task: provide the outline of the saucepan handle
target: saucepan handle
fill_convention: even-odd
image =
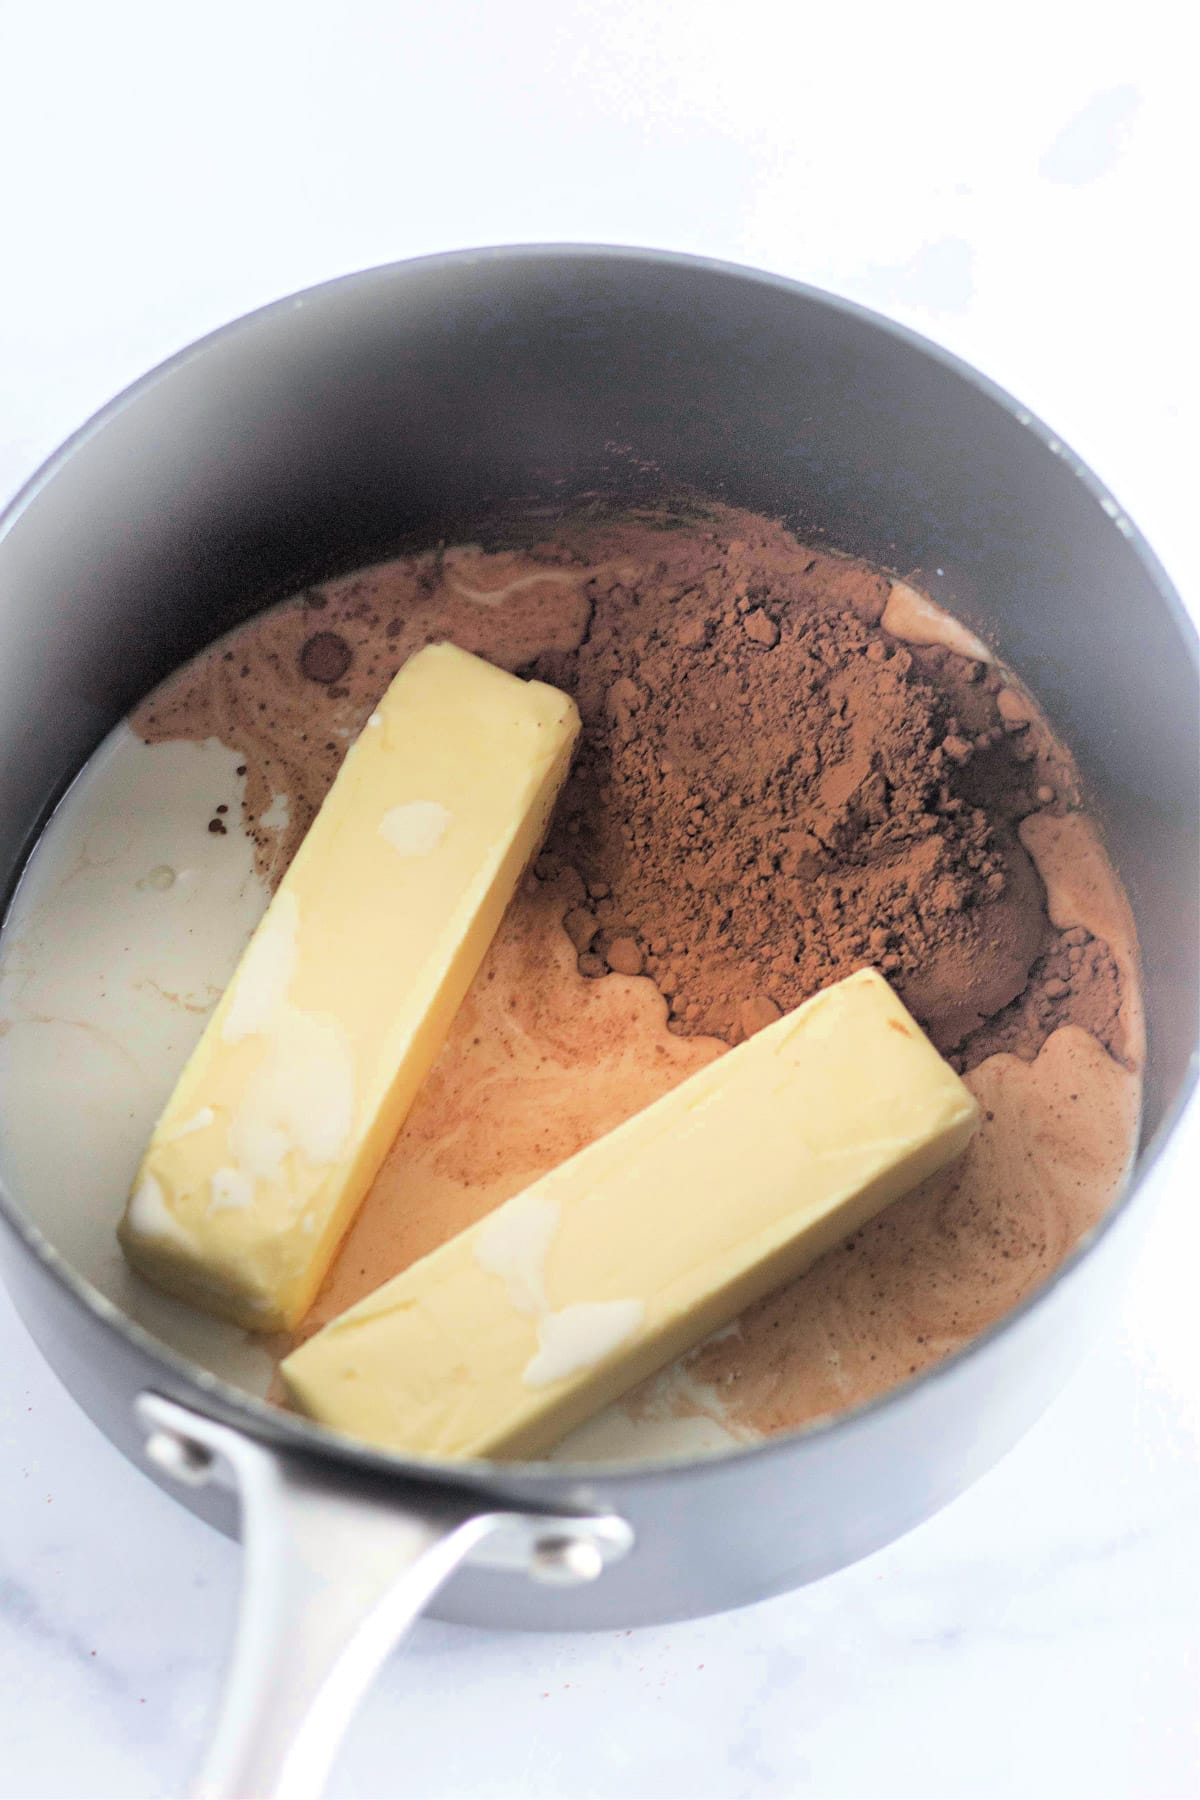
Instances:
[[[311,1458],[261,1442],[154,1393],[141,1395],[136,1406],[147,1433],[147,1455],[159,1468],[187,1485],[217,1480],[236,1487],[240,1502],[244,1566],[237,1634],[216,1727],[193,1793],[197,1800],[319,1800],[340,1741],[362,1695],[378,1668],[441,1585],[468,1558],[565,1586],[595,1578],[633,1543],[628,1524],[609,1514],[574,1515],[489,1510],[485,1496],[381,1483],[374,1493],[350,1486]]]

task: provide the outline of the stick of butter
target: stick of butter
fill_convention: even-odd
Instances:
[[[976,1125],[977,1106],[970,1092],[929,1043],[882,977],[867,969],[833,985],[691,1078],[348,1310],[283,1361],[282,1372],[291,1403],[320,1421],[382,1446],[438,1457],[539,1455],[575,1425],[811,1263],[831,1246],[964,1149]]]
[[[574,702],[545,683],[525,682],[447,644],[421,650],[405,664],[351,750],[182,1074],[148,1145],[119,1233],[126,1256],[150,1281],[196,1305],[258,1330],[292,1326],[303,1316],[441,1044],[527,863],[540,844],[579,730]]]

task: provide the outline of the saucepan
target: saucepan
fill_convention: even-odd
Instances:
[[[463,537],[496,507],[553,507],[589,492],[626,500],[682,488],[745,506],[901,573],[937,569],[968,623],[985,632],[1043,700],[1074,751],[1134,905],[1143,952],[1149,1050],[1142,1149],[1124,1198],[1040,1291],[971,1346],[874,1403],[755,1447],[650,1465],[433,1463],[380,1454],[250,1398],[164,1347],[89,1286],[23,1208],[21,1192],[0,1192],[1,1243],[16,1304],[47,1359],[112,1442],[200,1515],[245,1541],[245,1588],[228,1693],[200,1790],[211,1795],[314,1796],[358,1695],[406,1625],[426,1606],[455,1621],[544,1629],[636,1626],[735,1607],[821,1577],[895,1538],[934,1512],[997,1459],[1050,1401],[1110,1303],[1195,1074],[1198,841],[1196,638],[1162,569],[1120,507],[1063,443],[1005,393],[939,349],[858,307],[780,278],[686,257],[602,248],[529,247],[440,256],[357,274],[278,303],[216,333],[146,377],[90,422],[35,476],[7,513],[0,539],[0,861],[9,893],[56,800],[103,736],[159,678],[236,622],[304,585],[400,550]]]

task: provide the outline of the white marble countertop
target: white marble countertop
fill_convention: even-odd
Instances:
[[[656,6],[516,0],[505,10],[453,0],[437,9],[213,1],[202,9],[60,3],[0,10],[0,146],[9,175],[0,315],[0,494],[8,494],[85,415],[147,366],[223,319],[316,279],[391,258],[470,243],[566,239],[660,244],[768,266],[850,294],[943,341],[1014,390],[1082,452],[1145,531],[1185,592],[1197,592],[1193,496],[1198,395],[1181,201],[1188,77],[1157,0],[1105,31],[1093,9],[1020,0],[972,40],[961,7],[833,9],[819,23],[765,1],[660,0]],[[1200,1791],[1196,1658],[1200,1639],[1200,1472],[1197,1411],[1200,1124],[1194,1115],[1152,1234],[1089,1360],[1041,1423],[990,1477],[905,1540],[818,1586],[736,1614],[656,1631],[526,1638],[425,1623],[382,1675],[337,1766],[335,1796],[819,1797],[823,1800],[1185,1800]],[[0,1798],[179,1795],[202,1739],[234,1604],[238,1554],[119,1459],[50,1376],[0,1293]]]

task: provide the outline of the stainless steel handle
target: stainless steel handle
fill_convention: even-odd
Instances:
[[[629,1525],[612,1515],[571,1515],[487,1511],[476,1497],[430,1490],[367,1494],[351,1489],[313,1461],[271,1447],[154,1393],[137,1400],[149,1459],[173,1478],[190,1485],[216,1480],[235,1487],[240,1499],[244,1570],[235,1645],[217,1725],[195,1789],[196,1800],[319,1800],[342,1736],[365,1689],[386,1657],[443,1582],[468,1558],[563,1585],[592,1580],[633,1544]]]

